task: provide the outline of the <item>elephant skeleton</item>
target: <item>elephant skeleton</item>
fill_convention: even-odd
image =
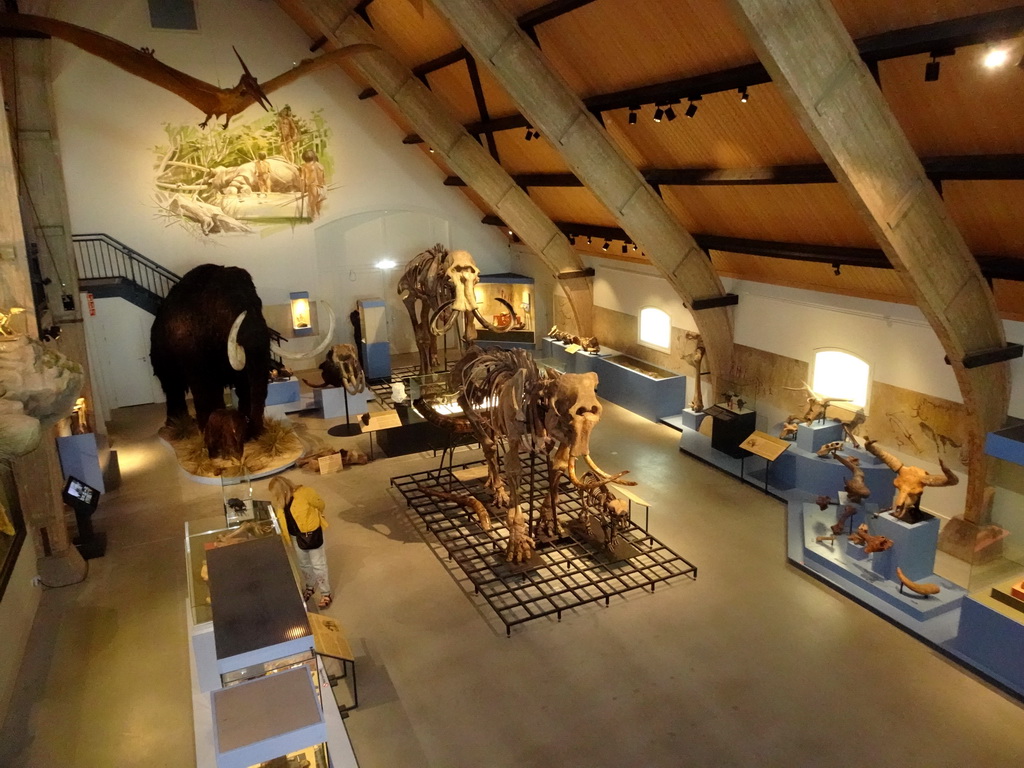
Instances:
[[[920,510],[920,502],[925,488],[953,486],[958,484],[959,478],[939,459],[943,475],[930,474],[922,468],[904,465],[902,461],[877,446],[875,441],[865,437],[865,448],[878,458],[897,474],[892,483],[896,489],[893,504],[893,517],[908,523],[916,523],[926,518]]]
[[[499,327],[486,320],[478,307],[475,292],[479,279],[479,271],[471,255],[465,251],[449,251],[440,243],[419,254],[410,261],[398,282],[398,292],[409,314],[420,359],[420,373],[425,374],[432,372],[437,366],[437,337],[446,334],[461,316],[463,323],[461,339],[467,348],[476,341],[475,320],[492,332],[505,332],[521,324],[510,302],[500,298],[496,299],[508,310],[511,321],[508,325]]]
[[[632,485],[636,483],[620,479],[626,472],[610,475],[599,468],[589,456],[589,436],[600,418],[602,408],[595,391],[598,381],[596,373],[560,374],[549,370],[542,375],[530,354],[522,350],[472,347],[451,372],[452,383],[461,387],[458,399],[466,419],[480,442],[488,469],[488,482],[495,505],[507,510],[509,534],[506,558],[514,562],[527,561],[533,554],[535,540],[560,536],[561,530],[557,519],[558,489],[563,473],[580,490],[591,493],[609,483]],[[520,454],[525,451],[545,457],[548,475],[548,490],[537,519],[524,513],[519,491],[523,470]],[[589,476],[578,477],[575,464],[582,457],[590,468]],[[498,459],[498,443],[503,440],[507,443],[501,468]]]

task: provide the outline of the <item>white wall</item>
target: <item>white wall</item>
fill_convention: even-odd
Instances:
[[[199,124],[204,115],[181,98],[56,39],[53,43],[54,100],[73,232],[105,232],[179,274],[207,261],[247,268],[265,305],[286,304],[289,292],[307,290],[314,301],[329,301],[339,318],[336,342],[351,340],[347,318],[356,298],[393,293],[373,265],[386,256],[402,264],[436,242],[471,252],[484,271],[505,271],[509,261],[507,242],[496,228],[480,224],[482,213],[457,189],[443,186],[444,174],[416,147],[401,144],[403,133],[372,100],[358,101],[359,87],[337,67],[308,75],[269,95],[276,109],[287,103],[300,117],[320,108],[331,131],[328,147],[336,165],[322,215],[316,222],[244,234],[198,236],[156,217],[153,147],[169,142],[162,124]],[[231,47],[235,45],[255,77],[265,82],[308,56],[309,40],[274,3],[245,0],[197,0],[200,32],[179,32],[150,29],[146,0],[53,0],[45,13],[101,32],[137,47],[152,47],[158,60],[217,86],[234,86],[241,71]],[[411,347],[404,310],[393,298],[388,303],[399,352]],[[241,124],[265,113],[255,105],[232,120]]]
[[[941,344],[917,307],[737,280],[727,280],[726,289],[741,297],[734,311],[735,342],[744,345],[811,363],[816,349],[835,346],[857,355],[871,364],[873,380],[957,402],[963,402],[951,367],[945,364]],[[658,306],[669,313],[674,327],[697,330],[693,318],[672,289],[654,268],[595,259],[594,305],[636,316],[644,305]],[[1024,359],[1010,362],[1012,383],[1009,414],[1024,419]],[[1024,344],[1024,322],[1003,321],[1007,340]]]

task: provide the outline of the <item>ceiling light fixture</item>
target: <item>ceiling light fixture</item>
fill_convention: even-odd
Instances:
[[[624,243],[621,248],[621,252],[624,256],[628,251],[628,247],[626,243]]]
[[[603,245],[602,248],[603,251],[608,251],[610,246],[610,241],[606,240]]]
[[[634,252],[638,250],[638,248],[637,244],[634,243],[632,246],[632,249]]]
[[[527,128],[525,136],[525,140],[528,141],[532,140],[533,136],[533,133],[532,128]]]
[[[661,105],[656,105],[656,109],[653,118],[654,122],[660,123],[664,114],[663,109]]]
[[[670,104],[665,111],[665,116],[668,121],[672,121],[677,118],[673,108]]]
[[[833,267],[834,275],[839,276],[841,273],[841,264],[837,263],[835,263],[831,266]]]
[[[703,98],[699,95],[695,96],[688,97],[689,105],[686,110],[685,113],[688,118],[693,118],[697,112],[698,106],[695,102],[700,100]]]
[[[589,236],[587,238],[587,245],[592,245],[592,238],[593,237]]]
[[[576,236],[573,234],[569,234],[568,237],[570,244],[574,246],[576,243]]]
[[[939,80],[940,70],[940,62],[935,59],[933,54],[932,60],[926,64],[925,73],[925,82],[933,82]]]
[[[743,86],[738,89],[739,96],[742,103],[747,103],[749,99],[749,95],[748,93],[747,86]]]
[[[629,110],[628,125],[636,125],[638,120],[638,112],[640,109],[639,105],[634,107],[630,107]]]

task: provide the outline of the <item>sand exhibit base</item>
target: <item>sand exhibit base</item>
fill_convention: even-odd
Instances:
[[[219,483],[222,478],[245,477],[256,479],[277,473],[291,467],[304,453],[303,445],[289,422],[269,418],[264,420],[264,432],[259,438],[246,444],[241,461],[230,459],[210,459],[201,435],[194,421],[161,427],[157,435],[171,447],[182,470],[196,482],[209,483]]]

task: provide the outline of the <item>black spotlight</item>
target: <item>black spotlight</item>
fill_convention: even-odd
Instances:
[[[841,273],[841,265],[838,263],[836,263],[832,265],[833,267],[834,275],[839,276]]]
[[[568,238],[570,244],[574,246],[576,243],[576,239],[575,235],[569,233]]]
[[[933,82],[939,80],[940,70],[940,62],[933,57],[930,62],[926,63],[925,74],[925,82]]]
[[[610,246],[610,241],[605,240],[604,245],[603,244],[602,249],[604,251],[608,251]]]
[[[676,118],[676,114],[673,108],[670,104],[665,111],[665,116],[668,121],[672,121]]]
[[[637,125],[638,117],[637,113],[640,107],[630,107],[629,110],[628,125]]]
[[[697,111],[698,107],[696,103],[691,100],[686,110],[685,111],[685,115],[689,118],[693,118]]]
[[[71,294],[66,293],[61,296],[63,309],[66,311],[72,311],[75,309],[75,305],[74,300]]]
[[[592,238],[593,237],[589,236],[587,238],[587,245],[592,245]]]
[[[749,99],[749,95],[746,86],[744,86],[740,88],[739,87],[738,92],[740,96],[740,101],[743,103],[747,103]]]
[[[632,246],[632,249],[634,252],[638,250],[638,248],[637,244],[634,243]]]
[[[621,248],[621,252],[623,255],[627,254],[628,250],[628,246],[624,243]]]
[[[525,136],[525,140],[528,141],[532,140],[533,136],[533,132],[531,128],[527,128]]]
[[[664,114],[664,110],[661,106],[657,106],[653,118],[654,122],[658,122],[660,123]]]

